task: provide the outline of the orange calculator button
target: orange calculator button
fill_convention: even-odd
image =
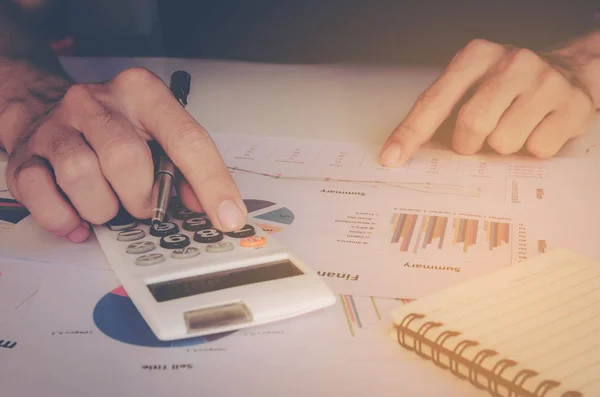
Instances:
[[[253,236],[249,237],[243,238],[240,241],[240,246],[243,247],[250,247],[254,248],[259,247],[266,245],[267,241],[265,237],[261,236]]]

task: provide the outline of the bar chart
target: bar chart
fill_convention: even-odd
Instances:
[[[512,251],[514,227],[511,220],[493,219],[483,216],[479,218],[456,215],[438,215],[423,213],[398,212],[391,216],[389,242],[395,250],[402,253],[443,255],[457,257],[463,257],[470,256],[482,258],[500,258],[510,260]]]

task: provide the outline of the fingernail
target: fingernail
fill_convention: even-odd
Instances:
[[[217,215],[222,228],[229,230],[234,230],[242,227],[245,223],[245,214],[241,209],[234,201],[230,200],[226,200],[221,203],[218,208]]]
[[[400,144],[395,142],[392,142],[385,147],[382,152],[380,157],[383,165],[389,166],[398,165],[401,159],[402,151]]]
[[[67,239],[72,242],[76,243],[80,243],[86,241],[89,235],[89,228],[87,224],[88,223],[82,222],[78,227],[67,236]]]

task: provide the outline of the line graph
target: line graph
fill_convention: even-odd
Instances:
[[[321,182],[336,182],[341,183],[364,184],[372,186],[383,186],[425,193],[442,194],[457,196],[479,198],[481,197],[481,188],[463,185],[434,183],[426,182],[392,182],[377,180],[367,180],[323,177],[301,176],[291,176],[280,174],[276,174],[254,171],[247,169],[236,167],[227,167],[233,173],[240,173],[261,176],[274,179],[289,180],[295,180]]]

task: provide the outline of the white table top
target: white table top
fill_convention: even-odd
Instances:
[[[441,70],[422,68],[391,68],[339,65],[281,65],[186,59],[128,58],[62,58],[63,63],[74,78],[82,82],[109,79],[120,71],[130,67],[138,66],[147,67],[168,82],[171,71],[183,69],[192,74],[192,86],[187,110],[210,132],[232,132],[285,137],[310,138],[381,144],[409,110],[417,96],[437,77]]]

